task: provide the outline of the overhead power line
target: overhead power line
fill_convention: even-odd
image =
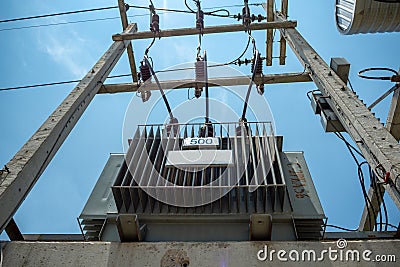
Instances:
[[[54,82],[50,83],[46,83],[30,85],[21,86],[4,88],[0,88],[0,91],[6,91],[24,89],[40,87],[43,87],[57,85],[68,84],[80,82],[82,80],[70,80],[68,81]],[[131,74],[123,74],[121,75],[117,75],[107,77],[110,79],[115,78],[117,78],[131,76]]]
[[[108,6],[110,7],[105,7],[89,9],[80,10],[63,12],[32,16],[16,18],[10,19],[0,20],[0,23],[14,22],[19,21],[30,20],[34,19],[51,17],[58,16],[75,14],[99,11],[120,8],[117,6]],[[0,30],[0,31],[16,29],[30,28],[46,26],[50,26],[66,24],[84,22],[105,20],[110,19],[115,19],[113,18],[106,18],[102,19],[101,18],[97,19],[91,20],[86,20],[71,22],[58,23],[50,24],[38,25],[28,26],[16,28],[4,29]],[[173,9],[163,8],[156,8],[155,10],[170,12],[184,13],[188,13],[192,14],[192,11],[184,10]],[[213,10],[215,11],[205,13],[207,15],[221,17],[233,17],[229,13],[224,15],[222,14],[216,14],[216,12],[226,12],[223,10]],[[220,6],[205,8],[203,9],[231,8],[229,7],[240,7],[243,5],[228,5],[224,6]],[[146,6],[128,5],[130,8],[143,9],[150,9]],[[257,6],[261,6],[261,3],[248,4],[250,5]],[[135,15],[131,17],[144,16],[142,15]]]
[[[55,82],[50,83],[46,83],[30,85],[21,86],[11,87],[0,88],[0,91],[7,91],[23,89],[52,86],[57,85],[68,84],[80,82],[82,80],[71,80],[67,81]],[[159,73],[172,72],[188,70],[193,70],[196,68],[192,67],[186,67],[184,68],[169,69],[163,70],[155,71],[155,73]],[[218,67],[235,64],[235,61],[231,61],[231,62],[212,65],[208,66],[209,68]],[[125,77],[129,77],[133,74],[122,74],[118,75],[115,75],[107,77],[107,79],[120,78]]]
[[[105,10],[120,8],[117,6],[109,6],[111,7],[106,7],[89,9],[72,11],[57,13],[48,14],[42,15],[33,16],[17,18],[12,19],[0,20],[0,23],[13,22],[18,21],[35,19],[40,18],[52,17],[57,16],[74,14],[81,13],[91,12]]]

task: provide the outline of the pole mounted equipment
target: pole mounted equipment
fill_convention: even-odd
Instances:
[[[160,31],[160,25],[159,27],[160,21],[158,13],[157,15],[154,6],[151,0],[150,1],[149,9],[150,11],[150,31],[154,33],[154,34],[158,34]]]
[[[199,137],[213,137],[214,135],[214,130],[211,122],[209,116],[209,100],[208,79],[207,58],[207,56],[206,51],[205,50],[201,61],[195,62],[197,63],[201,62],[201,68],[204,80],[205,90],[205,100],[206,104],[205,117],[205,123],[199,130]],[[200,66],[200,64],[197,65]]]

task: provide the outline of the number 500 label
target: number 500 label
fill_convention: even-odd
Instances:
[[[200,138],[196,137],[194,138],[185,138],[183,143],[183,147],[185,148],[196,147],[214,147],[219,146],[219,138],[210,137]]]

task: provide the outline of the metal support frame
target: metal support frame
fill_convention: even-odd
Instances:
[[[138,77],[134,55],[133,49],[132,47],[132,43],[130,42],[127,47],[127,53],[129,61],[129,63],[132,75],[133,82],[137,82],[138,81]],[[123,30],[125,30],[128,26],[128,19],[127,17],[125,4],[124,0],[118,0],[118,5],[120,13]]]
[[[323,94],[329,98],[333,104],[332,108],[346,130],[357,145],[360,150],[369,164],[378,176],[382,178],[382,174],[375,169],[379,164],[390,174],[391,183],[384,185],[397,207],[400,209],[400,195],[398,189],[400,182],[396,177],[400,177],[400,145],[397,141],[390,133],[347,86],[305,39],[296,29],[281,29],[282,34],[302,64],[311,71],[311,77],[316,85]],[[282,22],[286,20],[284,16],[280,13],[276,13],[276,20]]]
[[[85,110],[102,85],[105,80],[125,50],[129,42],[125,41],[123,42],[114,42],[107,51],[87,74],[41,126],[38,130],[25,144],[16,154],[7,165],[10,173],[2,173],[0,185],[0,232],[3,231],[8,223],[54,156]],[[134,33],[137,29],[136,24],[130,24],[123,33]]]
[[[273,21],[275,22],[254,23],[250,24],[249,29],[255,31],[255,30],[278,29],[293,28],[297,26],[297,21],[286,21],[279,22]],[[245,30],[245,26],[241,24],[236,24],[232,25],[228,25],[216,26],[205,27],[202,32],[204,34],[222,33],[231,32],[240,32]],[[180,29],[164,30],[155,36],[160,37],[174,37],[179,36],[198,35],[200,31],[196,28],[182,28]],[[112,37],[114,41],[129,40],[134,40],[154,38],[154,33],[150,31],[145,32],[116,34]]]
[[[385,188],[381,184],[377,184],[378,189],[381,194],[380,198],[372,186],[369,189],[368,194],[372,207],[373,208],[364,207],[363,213],[360,221],[359,230],[362,231],[372,231],[375,225],[375,222],[378,215],[385,191]],[[390,108],[386,122],[386,128],[398,142],[400,139],[400,90],[398,87],[394,92]]]
[[[254,79],[257,84],[293,83],[291,82],[308,82],[312,81],[310,77],[310,73],[306,72],[300,73],[272,74],[258,76]],[[97,94],[112,93],[131,92],[153,90],[158,90],[158,87],[156,83],[145,83],[140,86],[136,84],[130,83],[123,84],[106,84],[102,86]],[[234,76],[236,77],[214,78],[210,78],[208,81],[208,87],[231,86],[248,85],[250,77],[244,76]],[[184,80],[178,80],[164,81],[160,82],[162,89],[166,90],[169,89],[176,89],[193,88],[197,84],[203,86],[203,84],[198,82],[194,79],[188,79]]]

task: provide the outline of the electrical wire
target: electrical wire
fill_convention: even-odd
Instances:
[[[54,82],[50,83],[46,83],[30,85],[21,86],[4,88],[0,88],[0,91],[6,91],[24,89],[40,87],[43,87],[57,85],[68,84],[73,83],[77,83],[81,81],[82,80],[70,80],[68,81]],[[118,78],[123,77],[127,77],[132,75],[130,74],[121,74],[123,75],[119,75],[109,76],[108,79]]]
[[[54,23],[44,24],[34,25],[18,27],[8,28],[0,29],[0,32],[5,31],[17,30],[24,29],[36,28],[52,26],[66,25],[71,24],[84,23],[89,22],[104,21],[109,20],[120,19],[120,17],[109,17],[107,18],[102,18],[83,20],[74,21],[64,22]]]
[[[360,230],[356,229],[351,229],[339,226],[328,224],[327,223],[326,227],[329,227],[338,229],[351,232],[357,232]],[[392,224],[388,223],[381,223],[384,225],[389,226],[397,230],[398,228],[398,227]]]
[[[184,2],[188,10],[192,12],[192,13],[196,13],[195,12],[192,8],[191,10],[191,7],[188,5],[187,0],[184,1]]]
[[[326,227],[329,227],[338,229],[351,232],[356,232],[359,230],[357,229],[351,229],[339,226],[328,224],[327,223]]]
[[[357,166],[358,170],[357,169],[359,182],[361,187],[364,199],[365,205],[367,208],[370,229],[372,229],[372,217],[370,213],[370,207],[372,210],[373,214],[376,214],[375,211],[374,207],[373,207],[370,199],[369,198],[365,188],[365,182],[364,175],[362,169],[362,165],[367,164],[366,160],[360,164],[358,160],[354,153],[354,152],[358,154],[363,158],[365,158],[364,157],[361,152],[360,152],[352,146],[336,128],[337,127],[333,126],[335,128],[336,132],[334,132],[336,136],[344,142],[347,148],[355,162]],[[376,228],[376,223],[375,226]]]
[[[13,90],[26,89],[40,87],[45,87],[49,86],[67,84],[80,82],[82,80],[71,80],[69,81],[64,81],[58,82],[46,83],[30,85],[11,87],[0,88],[0,91],[9,91]],[[193,70],[196,68],[192,67],[187,67],[185,68],[180,68],[163,70],[155,71],[156,74],[159,73],[175,72],[178,71]],[[209,65],[208,68],[219,67],[234,64],[233,62],[227,62],[229,63],[225,63]],[[119,78],[124,77],[129,77],[132,75],[130,74],[122,74],[120,75],[115,75],[107,77],[107,79]],[[152,61],[150,56],[149,58],[151,62]]]
[[[356,93],[354,89],[350,80],[349,78],[348,80],[350,88],[354,94],[355,93]]]
[[[120,8],[117,6],[108,6],[110,7],[105,7],[89,9],[80,10],[57,13],[54,13],[50,14],[40,15],[25,17],[9,19],[4,20],[0,20],[0,23],[12,22],[26,20],[36,19],[41,18],[52,17],[57,16],[74,14],[91,12],[98,11],[113,9],[115,9]]]
[[[102,21],[120,19],[120,17],[109,17],[107,18],[100,18],[83,20],[71,21],[55,23],[42,24],[25,26],[0,29],[0,32],[5,31],[27,29],[44,27],[55,26],[73,24]],[[241,7],[241,5],[228,5],[224,6],[218,6],[206,8],[203,9],[205,10],[209,9],[224,8],[237,7]],[[205,15],[216,13],[214,12],[220,11],[229,12],[228,10],[224,9],[218,9],[213,11],[204,13],[207,14]],[[144,16],[148,16],[148,14],[138,14],[136,15],[129,15],[128,18],[140,17]],[[164,14],[175,11],[177,10],[166,10],[168,11],[158,13],[159,15]],[[256,5],[254,6],[263,5],[260,3],[256,3],[254,4],[248,4],[251,5]]]
[[[146,56],[149,52],[149,49],[152,47],[155,42],[156,37],[155,35],[152,41],[145,50],[145,54]]]
[[[389,226],[397,230],[400,228],[392,224],[388,223],[382,223],[386,226]]]
[[[365,184],[364,174],[362,170],[362,165],[367,164],[369,163],[365,161],[361,163],[358,162],[352,152],[350,152],[355,160],[355,161],[358,166],[358,177],[359,181],[362,191],[364,197],[365,205],[367,208],[369,222],[369,226],[371,230],[373,227],[372,221],[373,222],[374,220],[374,226],[376,230],[377,225],[376,224],[376,219],[374,215],[376,214],[375,211],[374,207],[372,205],[371,200],[370,200],[366,191]],[[373,215],[371,215],[369,208],[369,207],[372,209]],[[349,151],[351,151],[349,147]]]
[[[369,165],[369,169],[370,179],[371,185],[377,195],[378,199],[381,200],[384,211],[385,219],[385,231],[387,231],[388,218],[388,214],[385,201],[384,198],[384,192],[383,192],[381,187],[379,185],[378,187],[377,178],[371,167]],[[382,223],[382,216],[381,209],[379,209],[380,215],[380,230],[383,230],[381,229]]]
[[[240,55],[240,56],[236,58],[237,59],[231,61],[225,64],[228,65],[233,64],[237,64],[237,63],[244,55],[247,51],[249,47],[251,40],[251,39],[249,36],[247,44],[244,50]]]
[[[350,147],[355,152],[363,158],[364,158],[363,154],[348,142],[343,135],[339,132],[334,132],[334,134],[346,144],[346,146]]]
[[[394,75],[398,75],[398,72],[395,70],[390,68],[378,67],[373,67],[371,68],[367,68],[362,70],[358,72],[358,76],[361,78],[367,79],[378,80],[391,80],[392,76],[369,76],[362,73],[373,71],[386,71],[394,73]]]
[[[155,72],[152,66],[151,66],[149,61],[147,55],[144,56],[145,63],[149,66],[152,76],[153,76],[156,83],[158,87],[163,99],[169,114],[171,120],[174,119],[172,111],[167,98],[166,97],[164,92],[159,81]]]
[[[110,20],[116,19],[120,19],[120,17],[111,17],[107,18],[102,18],[83,20],[65,22],[33,25],[17,27],[0,29],[0,32],[5,31],[25,29],[43,27],[64,25],[71,24],[90,22]],[[9,22],[34,19],[37,18],[41,18],[64,15],[80,13],[85,12],[90,12],[85,10],[80,10],[78,11],[65,12],[59,13],[51,14],[36,16],[26,17],[0,21],[0,22]],[[223,6],[219,6],[204,8],[205,10],[212,9],[218,9],[216,10],[204,13],[207,15],[212,15],[218,12],[222,11],[228,14],[230,13],[229,10],[221,9],[222,8],[240,7],[243,5],[227,5]],[[185,11],[173,9],[161,9],[165,11],[158,14],[164,14],[168,12],[174,12],[193,13]],[[149,14],[136,14],[138,15],[132,15],[128,16],[129,18],[145,16]],[[89,11],[97,11],[106,9],[110,8],[110,9],[115,7],[105,7],[107,8],[91,9]],[[131,6],[132,8],[149,9],[148,7],[135,6]],[[261,3],[248,4],[251,5],[256,6],[260,6],[263,4]],[[228,17],[228,15],[216,15],[222,17]],[[155,10],[161,10],[160,8]]]
[[[246,119],[246,114],[247,108],[252,86],[255,78],[256,71],[258,66],[260,54],[259,53],[256,49],[255,51],[254,63],[253,70],[253,71],[250,83],[247,91],[243,109],[241,119],[243,121],[247,120]],[[251,36],[250,33],[249,36]]]
[[[231,16],[229,10],[225,9],[219,9],[209,12],[204,12],[204,15],[208,15],[222,17],[229,17],[236,18],[233,16]],[[196,11],[193,11],[195,10],[191,8],[187,2],[187,0],[184,1],[185,5],[189,11],[185,11],[187,12],[190,13],[196,13]],[[219,15],[215,13],[220,12],[222,12],[220,11],[228,13],[225,15]],[[200,1],[196,0],[192,0],[197,4],[195,5],[198,5]],[[218,8],[220,7],[216,7],[214,8]]]

